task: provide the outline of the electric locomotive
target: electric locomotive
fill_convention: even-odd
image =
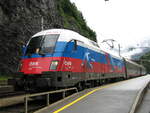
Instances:
[[[104,81],[108,80],[112,80],[118,78],[127,78],[127,72],[124,61],[123,57],[117,57],[113,56],[106,52],[101,50],[97,43],[88,39],[73,31],[64,29],[48,29],[50,30],[45,30],[38,33],[33,36],[32,37],[27,44],[23,49],[23,54],[22,58],[20,62],[19,71],[15,76],[13,80],[13,84],[16,89],[24,88],[26,89],[30,88],[39,89],[49,89],[62,88],[76,86],[79,88],[87,86],[92,86],[100,84]]]

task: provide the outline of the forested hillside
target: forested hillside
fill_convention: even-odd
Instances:
[[[146,67],[147,72],[150,73],[150,52],[148,53],[147,53],[141,57],[139,61],[141,61],[138,63],[140,63],[145,67]]]

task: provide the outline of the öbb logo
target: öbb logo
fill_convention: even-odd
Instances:
[[[39,62],[31,62],[30,61],[29,66],[38,66],[39,64]]]
[[[73,65],[72,64],[72,62],[70,61],[64,61],[64,65],[69,66]]]

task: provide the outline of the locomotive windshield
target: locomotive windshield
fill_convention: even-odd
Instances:
[[[59,36],[59,34],[49,34],[51,35],[47,35],[35,37],[31,39],[28,45],[26,54],[28,55],[29,54],[37,53],[38,54],[42,53],[43,54],[49,53],[53,53],[55,46],[57,40]]]

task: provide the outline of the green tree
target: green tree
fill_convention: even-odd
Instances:
[[[150,52],[144,55],[140,58],[140,62],[146,69],[149,74],[150,72]]]
[[[57,4],[58,12],[59,10],[60,14],[63,18],[63,20],[64,28],[73,30],[90,39],[94,41],[96,41],[96,33],[87,26],[87,23],[82,14],[77,8],[74,3],[72,3],[68,0],[59,0],[59,2]]]

